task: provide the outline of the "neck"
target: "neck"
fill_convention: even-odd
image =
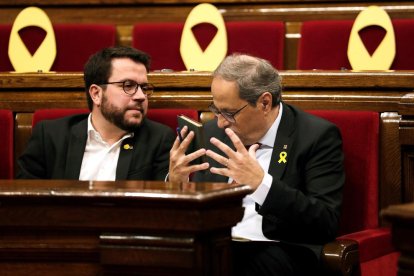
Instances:
[[[272,108],[268,114],[266,114],[265,122],[266,126],[265,125],[266,133],[269,130],[275,121],[279,114],[280,109],[280,105],[276,106],[277,107]]]
[[[127,132],[126,131],[119,128],[105,118],[103,116],[100,112],[94,112],[93,110],[92,114],[91,121],[94,128],[101,136],[101,137],[104,141],[110,145],[111,145],[115,143],[121,139]]]

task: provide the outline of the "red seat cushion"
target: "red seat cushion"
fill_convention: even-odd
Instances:
[[[339,127],[343,140],[344,161],[346,178],[343,196],[343,201],[342,212],[340,222],[340,235],[378,227],[378,200],[379,172],[378,167],[379,153],[379,116],[378,112],[364,111],[313,110],[308,112],[326,119]]]
[[[45,120],[51,120],[71,115],[79,114],[84,113],[89,113],[89,109],[75,109],[77,108],[69,109],[62,109],[57,108],[53,109],[40,109],[36,110],[33,114],[32,123],[32,128],[39,122]]]
[[[285,31],[283,22],[271,21],[249,21],[235,22],[226,22],[227,33],[228,37],[228,50],[227,54],[237,53],[245,53],[257,56],[268,60],[278,69],[283,69],[284,64],[283,61],[284,41]],[[144,23],[134,24],[132,46],[150,54],[152,58],[151,70],[171,69],[176,70],[186,70],[180,54],[180,42],[184,23],[168,22],[162,23]],[[193,27],[193,32],[197,33],[196,37],[199,39],[199,44],[203,46],[208,44],[207,40],[211,38],[211,29],[209,24],[201,24]]]
[[[12,179],[14,176],[14,153],[13,155],[14,147],[14,122],[13,115],[12,111],[8,110],[0,110],[0,144],[2,145],[0,148],[0,179]]]
[[[90,55],[91,55],[103,48],[116,45],[116,29],[114,25],[105,24],[53,24],[55,34],[57,51],[56,57],[51,69],[51,71],[83,71],[83,68]],[[0,71],[14,71],[13,67],[9,60],[8,53],[9,41],[12,25],[0,25],[0,55]],[[27,27],[31,29],[24,30],[24,41],[28,43],[27,47],[30,52],[34,52],[36,47],[40,42],[38,37],[43,37],[44,30],[37,27]]]
[[[298,48],[297,65],[297,69],[302,70],[322,69],[325,70],[340,70],[341,68],[352,69],[347,56],[348,43],[354,20],[325,20],[323,21],[311,21],[303,22],[301,30],[301,37]],[[414,57],[412,54],[412,46],[411,39],[414,35],[414,19],[396,19],[392,21],[394,29],[396,42],[396,55],[393,63],[390,69],[397,70],[410,70],[414,69]],[[376,28],[371,26],[361,30],[360,33],[361,38],[369,52],[373,53],[385,33],[381,31],[379,26]]]
[[[199,118],[198,111],[194,109],[151,109],[151,107],[148,111],[147,115],[149,119],[162,123],[168,126],[175,132],[178,125],[177,118],[178,115],[184,115],[196,121],[199,121]]]

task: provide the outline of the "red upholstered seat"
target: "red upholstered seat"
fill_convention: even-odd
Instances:
[[[149,119],[162,123],[168,126],[173,129],[174,133],[175,132],[178,125],[177,118],[178,115],[184,115],[196,121],[199,121],[199,118],[198,111],[194,109],[151,109],[151,107],[148,111],[147,115]]]
[[[113,46],[116,44],[116,29],[114,25],[94,24],[53,24],[55,34],[57,51],[56,58],[50,71],[83,71],[84,65],[90,56],[99,50],[106,47]],[[8,54],[9,39],[12,25],[0,25],[0,71],[14,71],[9,59]],[[43,29],[34,27],[30,27],[23,30],[20,34],[30,53],[34,53],[45,34]]]
[[[9,39],[11,31],[12,26],[10,25],[0,25],[0,71],[14,71],[14,70],[8,56],[8,49]]]
[[[285,31],[283,22],[273,21],[249,21],[237,22],[225,22],[228,38],[228,55],[237,52],[251,54],[268,60],[279,70],[283,69],[284,64],[283,61],[284,41]],[[132,46],[150,54],[152,58],[151,70],[171,69],[176,70],[186,70],[180,54],[180,42],[184,23],[166,22],[162,23],[139,23],[134,25]],[[209,24],[201,24],[194,27],[193,30],[201,46],[207,46],[211,38],[211,29]]]
[[[197,110],[191,109],[149,109],[147,115],[149,119],[162,123],[170,127],[175,132],[178,125],[177,120],[177,115],[184,115],[198,121],[198,114]],[[37,109],[33,115],[32,126],[35,126],[37,122],[47,119],[54,119],[66,116],[83,113],[89,113],[89,109]]]
[[[308,111],[313,114],[331,121],[339,127],[343,138],[344,161],[346,174],[346,180],[344,189],[342,210],[339,234],[337,239],[339,243],[344,240],[355,241],[358,245],[361,276],[396,275],[398,253],[394,249],[391,243],[390,229],[379,226],[379,116],[377,112],[363,111],[327,111]]]
[[[0,179],[12,179],[14,176],[14,157],[13,153],[14,149],[14,122],[13,115],[12,111],[8,110],[0,110],[0,134],[1,132],[0,139]]]
[[[57,109],[38,109],[33,113],[32,124],[32,128],[39,122],[45,120],[51,120],[71,115],[86,113],[89,113],[89,109],[75,109],[77,108],[71,109],[61,109],[55,108]]]
[[[301,32],[301,38],[299,42],[297,61],[297,69],[302,70],[322,69],[323,70],[340,70],[341,68],[352,69],[347,56],[348,42],[354,21],[352,20],[326,20],[322,21],[311,21],[303,22]],[[390,69],[397,70],[410,70],[414,69],[414,57],[412,54],[412,46],[411,39],[414,35],[414,19],[396,19],[392,21],[394,29],[396,42],[396,56]],[[370,26],[360,31],[361,38],[365,44],[367,50],[372,54],[385,34],[385,30],[380,27]]]

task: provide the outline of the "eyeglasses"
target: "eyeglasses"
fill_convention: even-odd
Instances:
[[[247,104],[234,112],[221,111],[213,104],[215,103],[211,103],[208,108],[210,108],[208,109],[216,115],[214,116],[222,115],[224,119],[231,123],[235,123],[236,121],[234,117],[237,114],[245,108],[249,104]]]
[[[122,84],[123,91],[128,95],[132,96],[138,91],[138,87],[140,87],[144,95],[148,97],[151,96],[154,91],[154,87],[152,84],[148,83],[141,83],[141,84],[131,80],[124,80],[126,81],[110,82],[101,84],[99,85],[118,84]]]

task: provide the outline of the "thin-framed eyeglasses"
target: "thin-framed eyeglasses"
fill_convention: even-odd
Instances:
[[[215,103],[211,103],[208,108],[209,108],[210,111],[216,115],[214,116],[222,115],[224,119],[231,123],[235,123],[236,121],[234,117],[246,107],[249,105],[247,104],[245,105],[239,109],[233,112],[222,111],[217,108],[214,104]]]
[[[101,84],[99,85],[118,84],[122,84],[122,88],[125,93],[130,96],[132,96],[137,92],[139,87],[140,87],[143,93],[146,97],[148,97],[152,95],[154,91],[154,85],[153,85],[149,83],[138,83],[134,81],[130,80],[126,80],[124,81],[110,82]]]

